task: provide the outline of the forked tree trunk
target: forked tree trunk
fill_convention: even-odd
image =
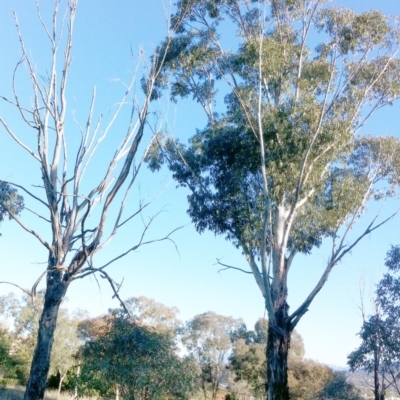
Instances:
[[[290,400],[289,392],[287,368],[288,366],[288,353],[290,345],[290,339],[292,331],[291,325],[287,321],[287,307],[286,303],[281,310],[276,313],[276,326],[269,325],[268,330],[268,338],[266,351],[267,363],[267,376],[266,391],[268,400]]]
[[[384,400],[385,398],[384,390],[383,385],[381,389],[380,387],[379,378],[379,361],[378,350],[375,350],[374,353],[374,394],[375,400]]]
[[[59,399],[61,394],[62,384],[66,376],[67,372],[66,371],[63,375],[60,371],[59,373],[60,377],[59,383],[57,396],[57,400]]]
[[[49,369],[50,359],[57,319],[58,312],[61,302],[65,295],[70,282],[62,280],[62,272],[55,270],[47,274],[47,286],[42,314],[40,319],[37,343],[35,349],[32,361],[29,379],[24,396],[24,400],[39,400],[43,399],[46,386]]]

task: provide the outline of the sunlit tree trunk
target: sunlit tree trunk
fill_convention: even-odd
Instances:
[[[81,371],[80,361],[77,368],[77,378],[75,384],[74,395],[74,399],[78,399],[78,381],[80,377],[80,369]]]
[[[61,394],[61,392],[62,384],[66,376],[67,372],[66,371],[63,375],[60,371],[59,375],[60,374],[59,386],[58,387],[57,400],[58,400]]]

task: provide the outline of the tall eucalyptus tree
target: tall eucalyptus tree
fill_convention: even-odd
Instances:
[[[165,162],[179,184],[190,189],[188,212],[199,233],[207,229],[224,236],[242,251],[264,299],[269,321],[267,353],[267,395],[269,399],[288,399],[287,359],[291,333],[327,280],[333,268],[366,236],[390,220],[396,212],[380,219],[376,216],[357,234],[353,228],[371,202],[397,194],[400,174],[400,142],[398,138],[364,136],[361,129],[376,111],[394,102],[400,96],[400,62],[398,58],[400,32],[396,20],[374,11],[359,14],[343,8],[329,7],[324,0],[218,0],[180,0],[174,19],[184,19],[171,46],[163,76],[156,82],[160,89],[170,84],[173,99],[191,96],[201,107],[208,118],[208,125],[192,137],[188,146],[165,135],[154,146],[148,157],[150,167],[156,171]],[[288,297],[288,277],[294,258],[301,253],[310,254],[324,239],[332,242],[323,273],[315,286],[296,310],[289,312]]]

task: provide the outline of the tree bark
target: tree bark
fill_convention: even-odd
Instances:
[[[75,383],[74,394],[74,400],[78,399],[78,381],[80,377],[80,369],[81,371],[80,360],[77,368],[77,378]]]
[[[39,325],[38,337],[32,361],[29,379],[24,396],[24,400],[42,400],[44,397],[49,369],[51,352],[54,338],[54,332],[56,327],[58,312],[61,302],[65,295],[69,284],[69,281],[63,279],[62,272],[50,268],[47,277],[47,288],[45,294],[45,298],[44,305]]]
[[[379,377],[379,372],[380,358],[378,354],[378,350],[375,350],[374,353],[374,394],[375,400],[384,400],[385,398],[384,389],[382,385],[382,389],[380,388]]]
[[[271,323],[268,328],[268,337],[266,353],[267,361],[267,381],[266,386],[267,400],[290,400],[289,392],[287,368],[288,366],[288,353],[290,345],[290,337],[293,330],[289,321],[287,313],[288,307],[286,303],[276,313],[276,324],[274,327]]]

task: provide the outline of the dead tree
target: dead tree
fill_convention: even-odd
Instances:
[[[36,347],[24,399],[29,400],[43,399],[49,367],[50,357],[60,304],[72,282],[95,273],[108,281],[118,299],[119,286],[104,269],[109,265],[142,245],[161,240],[170,240],[171,231],[167,236],[153,240],[146,240],[145,235],[152,220],[145,224],[139,241],[103,265],[95,265],[93,257],[114,237],[119,228],[139,214],[147,204],[141,203],[138,209],[127,216],[123,211],[130,191],[137,177],[140,166],[139,147],[143,140],[148,121],[150,102],[154,98],[156,82],[169,47],[169,38],[164,47],[153,54],[151,64],[146,67],[146,74],[142,81],[144,97],[140,105],[137,99],[133,98],[131,116],[126,134],[110,160],[102,178],[83,194],[88,185],[83,179],[96,151],[109,132],[115,121],[131,98],[132,81],[109,124],[100,133],[101,119],[93,118],[96,93],[94,89],[86,123],[80,130],[80,142],[75,153],[67,145],[71,139],[71,131],[76,136],[76,129],[71,129],[66,119],[68,100],[66,94],[71,63],[71,55],[77,0],[69,0],[62,30],[58,27],[60,3],[56,0],[50,30],[42,17],[37,3],[38,18],[47,37],[52,56],[47,77],[42,78],[26,48],[17,17],[14,13],[22,56],[14,71],[12,83],[13,99],[1,98],[10,106],[17,110],[21,119],[37,138],[37,148],[32,147],[23,140],[4,117],[0,116],[1,125],[19,147],[35,160],[42,178],[41,194],[22,185],[1,180],[0,184],[7,184],[17,187],[47,211],[43,213],[29,210],[48,223],[50,235],[47,239],[31,227],[0,198],[0,206],[26,231],[35,237],[48,253],[47,268],[33,286],[31,295],[35,294],[36,288],[42,278],[46,281],[45,298]],[[22,66],[26,67],[32,87],[32,102],[27,106],[23,103],[16,87],[16,77]]]

